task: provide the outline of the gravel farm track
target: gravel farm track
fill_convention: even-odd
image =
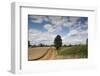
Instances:
[[[29,61],[40,60],[52,60],[56,59],[56,57],[57,53],[54,47],[36,47],[34,48],[29,48],[28,53],[28,59]]]

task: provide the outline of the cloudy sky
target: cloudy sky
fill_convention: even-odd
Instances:
[[[33,44],[37,45],[41,43],[49,45],[53,44],[54,40],[54,38],[58,35],[59,35],[63,38],[62,39],[63,44],[69,45],[70,44],[85,44],[86,42],[86,40],[88,36],[88,17],[83,17],[67,16],[44,16],[40,15],[42,16],[36,15],[28,15],[28,36],[29,34],[28,38],[31,44],[31,45],[35,45]]]

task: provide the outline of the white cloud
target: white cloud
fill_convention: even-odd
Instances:
[[[57,32],[62,30],[62,26],[70,28],[73,28],[70,26],[74,25],[75,28],[76,24],[75,26],[76,21],[80,18],[78,17],[68,17],[70,18],[59,16],[29,16],[32,18],[32,22],[37,23],[42,23],[44,21],[48,21],[52,24],[46,24],[45,23],[44,28],[50,32]]]
[[[78,17],[70,17],[68,18],[60,16],[49,16],[48,18],[51,23],[52,24],[48,24],[44,25],[44,28],[48,30],[50,32],[57,32],[62,31],[62,28],[63,26],[68,28],[72,28],[72,25],[76,26],[75,25],[76,21],[80,18]]]
[[[56,27],[53,25],[49,24],[45,24],[44,27],[49,33],[56,33],[62,30],[62,27],[60,26]]]
[[[80,33],[76,30],[72,30],[66,35],[69,36],[75,36]]]
[[[53,44],[54,39],[56,36],[56,34],[47,32],[44,32],[44,33],[40,31],[35,29],[31,29],[30,31],[29,29],[29,40],[33,46],[33,44],[39,44],[41,43],[46,44]],[[66,45],[73,44],[80,44],[80,43],[84,44],[86,41],[87,31],[82,32],[84,31],[80,32],[76,31],[78,30],[72,30],[74,31],[70,31],[67,35],[63,36],[62,37],[63,44],[68,44]]]
[[[87,43],[86,42],[87,37],[88,39],[88,31],[87,30],[85,31],[81,31],[81,32],[77,30],[71,30],[67,35],[62,38],[63,39],[63,43],[68,45],[71,44],[81,44],[79,43],[83,44]]]
[[[55,30],[51,24],[45,24],[44,27],[47,31],[51,33],[52,32],[56,31]]]
[[[88,38],[88,33],[87,29],[88,25],[88,22],[84,22],[86,23],[82,26],[78,26],[76,23],[75,25],[76,21],[81,17],[74,17],[66,18],[59,16],[47,16],[49,17],[45,16],[32,16],[33,19],[32,22],[39,23],[40,23],[44,20],[46,21],[50,21],[51,24],[45,24],[44,27],[47,31],[48,32],[42,32],[38,30],[34,29],[30,29],[29,32],[29,39],[31,42],[31,44],[38,44],[42,42],[45,44],[52,44],[54,40],[54,38],[55,38],[57,34],[56,33],[63,30],[62,27],[62,26],[66,28],[66,27],[70,29],[68,33],[69,34],[67,34],[64,36],[62,36],[63,43],[66,44],[74,44],[85,43],[86,41],[87,36]]]
[[[77,44],[81,44],[79,43],[84,44],[86,41],[86,39],[83,39],[79,37],[81,36],[74,37],[70,37],[72,36],[68,37],[66,36],[64,40],[63,38],[63,44],[69,45],[72,44],[72,45]]]
[[[30,15],[32,16],[29,16],[32,20],[33,23],[42,23],[45,18],[46,20],[45,16],[36,16]]]
[[[52,24],[55,25],[61,25],[62,23],[62,17],[60,16],[50,16],[48,17]]]
[[[46,24],[45,23],[44,28],[48,30],[53,27],[52,26],[51,24]]]
[[[35,29],[29,29],[29,33],[33,34],[37,34],[41,33],[41,32]]]
[[[41,43],[46,44],[53,44],[53,41],[56,35],[48,32],[42,32],[38,30],[34,29],[30,29],[29,32],[29,40],[32,45],[35,44],[36,44],[36,45]]]
[[[68,27],[70,28],[73,24],[74,25],[79,18],[80,17],[70,17],[66,19],[65,17],[64,19],[63,22],[64,20],[63,26]]]

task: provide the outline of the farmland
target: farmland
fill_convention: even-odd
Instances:
[[[63,59],[68,59],[68,58],[72,59],[79,58],[87,58],[88,56],[88,50],[87,45],[76,45],[78,46],[67,47],[63,47],[62,49],[58,51],[58,56],[62,56]]]
[[[88,52],[87,45],[76,45],[74,46],[66,47],[62,47],[58,50],[54,49],[56,48],[52,46],[53,47],[32,47],[31,49],[31,46],[28,50],[28,59],[29,61],[38,60],[48,60],[63,59],[75,59],[79,58],[77,59],[82,58],[87,58],[88,56]]]

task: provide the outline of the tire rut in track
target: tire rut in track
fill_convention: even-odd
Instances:
[[[55,54],[56,54],[54,49],[51,47],[42,55],[42,56],[35,59],[29,59],[29,61],[42,60],[51,60],[55,59]]]

